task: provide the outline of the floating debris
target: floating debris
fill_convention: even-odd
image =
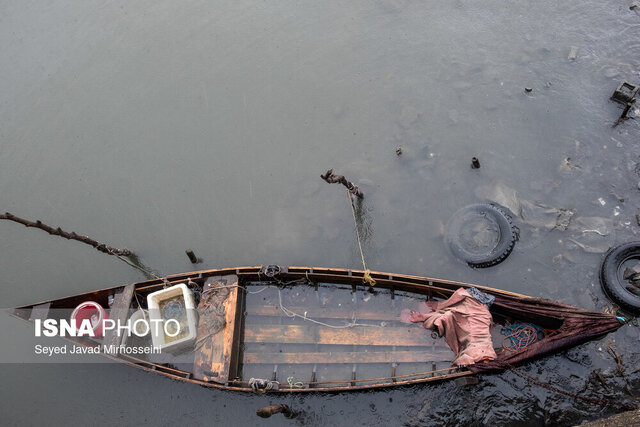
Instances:
[[[525,92],[529,93],[532,92],[533,89],[529,87],[525,87]]]
[[[395,151],[395,152],[397,156],[401,156],[403,152],[402,147],[400,146],[398,146]]]
[[[520,216],[521,210],[520,202],[516,190],[508,186],[502,182],[498,182],[491,186],[490,185],[477,187],[474,194],[481,199],[496,203],[508,209],[517,216]]]
[[[471,167],[472,169],[476,169],[480,168],[480,163],[477,157],[473,157],[471,161]]]
[[[586,252],[591,253],[604,253],[615,244],[615,240],[613,222],[611,219],[599,217],[576,217],[572,222],[568,230],[573,237],[566,239],[579,247]]]
[[[200,258],[196,257],[196,256],[193,250],[189,249],[185,251],[185,252],[191,262],[191,263],[196,264],[201,263],[204,261]]]
[[[521,217],[525,223],[534,227],[541,229],[551,230],[555,229],[562,230],[566,230],[569,226],[571,219],[575,213],[574,210],[554,208],[526,200],[521,200]]]
[[[634,98],[640,88],[637,86],[632,84],[625,81],[620,84],[614,92],[610,99],[624,106],[624,109],[617,121],[614,127],[620,123],[628,118],[628,114],[632,106],[635,104],[636,100]]]
[[[282,413],[285,417],[289,418],[293,418],[293,412],[289,406],[285,404],[277,404],[275,405],[266,406],[257,410],[256,413],[259,416],[263,418],[268,418],[277,413]]]
[[[559,171],[563,172],[572,171],[576,169],[580,169],[580,166],[579,166],[575,164],[571,161],[571,158],[567,157],[561,163],[559,167]]]
[[[612,101],[625,105],[632,102],[639,89],[639,87],[630,83],[623,81],[616,89],[611,97]]]
[[[569,60],[573,60],[577,59],[579,48],[575,46],[571,46],[570,49],[570,53],[569,51],[568,58]]]

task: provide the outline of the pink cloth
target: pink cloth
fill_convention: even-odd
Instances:
[[[490,333],[490,328],[492,317],[485,305],[476,300],[463,288],[458,288],[450,298],[444,301],[431,301],[424,303],[434,311],[425,313],[421,310],[411,312],[409,318],[410,322],[423,322],[423,328],[436,330],[440,336],[444,336],[447,343],[457,356],[451,363],[458,366],[466,366],[484,360],[492,360],[497,358]]]

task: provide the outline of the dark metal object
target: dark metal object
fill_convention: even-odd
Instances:
[[[634,98],[640,88],[625,81],[620,84],[611,96],[611,100],[624,105],[635,102]]]
[[[477,157],[473,157],[471,161],[471,167],[472,169],[476,169],[480,168],[480,163]]]

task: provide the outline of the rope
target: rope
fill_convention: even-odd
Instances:
[[[342,329],[354,327],[358,326],[369,327],[383,327],[380,325],[362,324],[356,323],[355,312],[352,318],[352,322],[348,323],[344,325],[332,325],[316,320],[310,318],[306,316],[306,311],[304,315],[298,314],[287,308],[282,304],[282,297],[280,289],[278,289],[279,306],[282,312],[288,317],[293,318],[297,317],[305,321],[307,321],[323,326],[335,329]]]
[[[365,260],[362,248],[361,240],[358,227],[355,211],[355,207],[351,196],[351,192],[347,189],[347,195],[351,208],[352,214],[354,221],[355,230],[362,262],[363,268],[365,271],[363,278],[363,283],[369,284],[371,286],[375,286],[376,282],[371,276],[370,271],[366,266]]]
[[[161,280],[166,286],[171,285],[165,277],[160,277],[151,271],[140,266],[128,260],[111,249],[107,249],[107,253],[116,257],[127,264],[139,270],[145,274],[158,280]]]
[[[262,379],[250,378],[248,384],[251,389],[255,392],[262,390],[266,392],[272,390],[279,390],[279,382],[270,380]]]
[[[288,377],[287,379],[290,389],[297,388],[304,388],[304,386],[303,382],[299,381],[298,382],[294,382],[294,378],[292,377]]]
[[[503,349],[514,352],[525,348],[538,341],[542,331],[538,326],[530,323],[518,323],[506,327],[502,329],[501,334],[506,336],[503,340]]]

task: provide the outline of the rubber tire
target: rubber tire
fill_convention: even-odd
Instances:
[[[518,237],[516,229],[511,218],[502,207],[494,204],[474,204],[465,207],[457,211],[452,217],[447,226],[446,238],[448,242],[448,246],[455,257],[467,263],[470,267],[477,268],[484,268],[493,266],[498,264],[505,260],[511,253]],[[497,223],[499,234],[498,241],[495,247],[488,252],[479,254],[470,252],[461,245],[458,237],[462,225],[461,220],[468,214],[475,214],[485,216],[489,216]]]
[[[601,285],[606,295],[623,309],[636,313],[640,313],[640,297],[633,294],[625,289],[626,284],[620,280],[619,269],[623,263],[631,258],[636,258],[640,259],[640,242],[635,241],[623,244],[613,248],[608,251],[602,263],[600,271],[600,279]]]

